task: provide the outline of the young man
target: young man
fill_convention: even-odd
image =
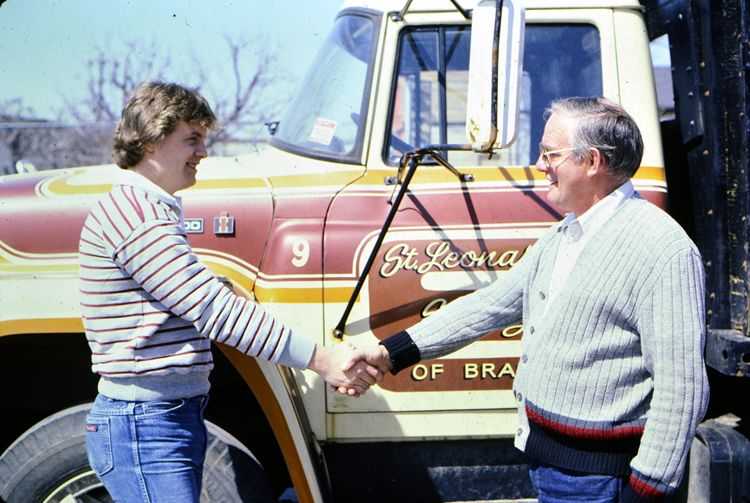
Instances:
[[[368,349],[368,361],[395,373],[422,359],[439,357],[466,345],[494,329],[523,320],[524,335],[514,388],[519,407],[519,427],[514,444],[531,458],[530,474],[542,503],[662,501],[675,491],[681,480],[691,440],[708,403],[708,387],[703,358],[705,331],[703,268],[698,250],[676,222],[636,193],[630,180],[640,165],[643,149],[641,134],[632,118],[617,104],[602,98],[569,98],[552,103],[541,143],[537,169],[545,173],[549,184],[548,200],[568,214],[536,243],[524,259],[495,283],[457,300],[416,325]]]
[[[177,84],[149,83],[140,86],[125,107],[114,137],[114,159],[122,170],[111,191],[94,205],[82,229],[80,244],[80,279],[83,320],[92,356],[92,370],[100,376],[97,397],[86,423],[88,460],[114,499],[120,503],[148,501],[199,502],[207,435],[203,420],[212,365],[210,341],[219,341],[250,355],[295,368],[311,368],[330,384],[358,395],[383,376],[376,368],[358,364],[344,372],[360,354],[347,345],[331,351],[292,331],[257,304],[235,295],[198,261],[185,237],[180,198],[174,193],[195,184],[197,166],[206,155],[205,136],[216,120],[204,97]]]

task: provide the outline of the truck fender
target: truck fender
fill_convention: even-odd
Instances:
[[[304,503],[317,503],[325,501],[324,494],[330,494],[327,472],[320,448],[312,432],[291,371],[285,367],[276,365],[264,360],[252,358],[231,347],[221,344],[216,344],[235,368],[252,391],[264,412],[273,431],[284,459],[299,502]]]

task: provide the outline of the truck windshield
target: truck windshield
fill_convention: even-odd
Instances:
[[[306,155],[348,162],[360,162],[362,149],[364,124],[366,115],[377,19],[356,13],[344,13],[337,18],[332,31],[321,48],[302,83],[297,95],[284,114],[271,141],[277,147]]]

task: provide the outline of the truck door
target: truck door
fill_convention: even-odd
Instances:
[[[580,11],[576,22],[533,22],[534,14],[527,11],[519,133],[512,147],[489,160],[471,152],[450,152],[447,159],[462,172],[474,175],[474,181],[462,182],[437,164],[420,166],[380,251],[347,324],[345,339],[357,344],[385,338],[412,325],[454,299],[494,281],[521,260],[528,247],[562,215],[546,201],[547,182],[534,168],[544,123],[544,111],[553,99],[567,95],[603,95],[602,51],[612,40],[602,41],[601,24],[612,23],[609,11]],[[376,113],[367,175],[341,192],[332,204],[326,222],[324,268],[326,280],[352,286],[371,249],[397,187],[393,184],[400,156],[406,150],[433,144],[464,144],[470,25],[435,19],[433,24],[425,13],[422,25],[407,25],[389,19],[379,92],[380,109]],[[371,435],[380,427],[383,435],[423,434],[427,410],[436,435],[466,434],[464,421],[471,421],[473,433],[510,433],[514,420],[498,421],[497,410],[511,418],[516,414],[511,388],[520,351],[521,328],[520,324],[499,328],[480,341],[440,359],[422,362],[394,376],[387,376],[380,386],[357,401],[328,394],[328,411],[336,413],[334,434],[340,438],[362,434],[363,427],[353,425],[364,416],[345,412],[380,412],[393,421],[373,420]],[[337,322],[346,302],[326,299],[326,326],[330,330]],[[433,411],[446,410],[444,418]],[[455,416],[455,411],[473,412]]]

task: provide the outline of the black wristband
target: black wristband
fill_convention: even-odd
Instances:
[[[394,375],[400,371],[420,361],[421,357],[420,352],[410,336],[406,331],[402,331],[380,342],[388,351],[391,362],[391,373]]]

